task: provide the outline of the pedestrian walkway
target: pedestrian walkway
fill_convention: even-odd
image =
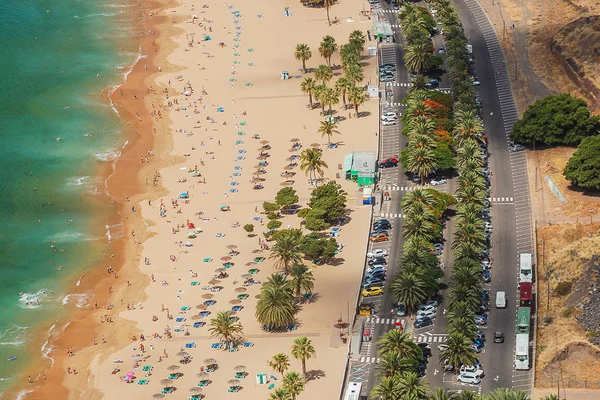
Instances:
[[[393,9],[377,9],[373,11],[378,14],[387,13],[398,13],[398,11]]]
[[[415,341],[418,343],[443,343],[447,340],[447,336],[445,334],[435,335],[431,335],[423,334],[425,335],[420,335],[415,337]]]
[[[510,204],[514,203],[514,198],[512,197],[492,197],[491,200],[494,203],[505,203]]]
[[[406,87],[412,87],[413,85],[412,83],[402,82],[386,82],[386,86]]]
[[[378,357],[361,357],[360,360],[361,363],[378,363],[380,360],[380,358]]]
[[[388,219],[393,218],[405,218],[405,215],[400,213],[380,213],[378,217]]]
[[[373,317],[369,317],[367,318],[366,319],[366,323],[381,324],[385,324],[389,325],[390,324],[394,324],[402,322],[402,319],[396,318],[385,318]]]

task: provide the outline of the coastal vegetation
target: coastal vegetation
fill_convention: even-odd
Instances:
[[[589,189],[600,190],[600,135],[596,135],[582,140],[574,154],[569,160],[564,170],[564,177],[580,188]]]
[[[299,337],[295,339],[293,344],[291,353],[293,357],[301,361],[302,365],[302,373],[305,378],[307,377],[306,360],[316,357],[316,352],[312,343],[311,340],[304,336],[305,337]]]
[[[225,344],[225,348],[228,349],[236,346],[240,339],[243,332],[242,325],[238,321],[237,317],[233,316],[232,311],[222,311],[217,313],[216,317],[211,319],[209,324],[210,326],[208,330],[212,337],[217,337],[219,341]]]

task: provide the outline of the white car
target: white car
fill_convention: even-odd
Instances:
[[[383,249],[376,249],[372,251],[368,253],[367,252],[367,257],[370,258],[384,257],[388,255],[387,250]]]
[[[398,117],[398,113],[394,112],[386,112],[381,116],[381,120],[390,119],[397,119]]]
[[[382,125],[385,126],[395,125],[397,124],[397,120],[395,119],[386,119],[382,121]]]
[[[515,152],[525,150],[526,148],[525,146],[518,144],[516,144],[510,147],[511,152],[512,151]]]
[[[460,374],[469,373],[474,374],[480,378],[484,376],[484,371],[482,368],[473,366],[467,366],[463,365],[460,369]]]
[[[429,305],[423,304],[418,307],[418,311],[417,314],[431,311],[435,312],[437,306],[435,306],[432,304],[427,304]]]
[[[435,319],[436,311],[435,313],[435,308],[432,310],[422,310],[418,311],[416,315],[417,319],[428,318]]]
[[[473,374],[463,373],[465,374],[460,374],[457,378],[458,382],[470,384],[477,385],[481,383],[481,378]]]
[[[445,344],[441,344],[437,346],[437,347],[439,351],[443,351],[447,349],[448,349],[449,346]]]
[[[441,185],[446,183],[446,181],[445,179],[442,179],[438,180],[431,180],[430,183],[433,186]]]
[[[445,246],[441,243],[434,243],[433,246],[434,248],[439,250],[442,251],[444,247]]]
[[[395,78],[391,75],[384,75],[380,76],[380,81],[383,82],[390,82],[394,81]]]

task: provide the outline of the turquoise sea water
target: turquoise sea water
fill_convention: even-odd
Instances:
[[[104,222],[113,207],[105,193],[104,178],[95,175],[101,163],[111,163],[123,144],[118,115],[100,96],[101,90],[121,83],[123,70],[138,57],[130,51],[133,44],[129,5],[101,0],[3,0],[0,7],[0,393],[13,383],[18,371],[43,357],[41,350],[26,352],[32,342],[45,340],[32,334],[38,326],[50,326],[65,313],[65,296],[81,274],[99,260],[108,245]],[[85,307],[88,301],[84,296],[69,299],[69,303]],[[6,361],[10,356],[17,356],[16,361]]]

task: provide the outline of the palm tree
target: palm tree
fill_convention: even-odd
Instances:
[[[548,395],[541,399],[542,400],[560,400],[558,395],[553,394],[549,394],[551,395]]]
[[[427,82],[427,77],[426,77],[422,74],[418,74],[411,80],[412,86],[409,90],[409,93],[414,91],[417,90],[421,90],[426,89],[428,81]]]
[[[319,48],[319,52],[326,61],[328,66],[331,67],[331,58],[333,54],[337,51],[337,44],[335,40],[332,36],[328,35],[323,38],[320,44]]]
[[[303,72],[306,72],[306,67],[305,62],[312,57],[312,53],[309,46],[306,44],[298,44],[297,43],[296,48],[294,55],[296,59],[302,61],[302,66]]]
[[[343,76],[336,81],[335,86],[336,90],[342,95],[343,104],[345,109],[347,108],[346,99],[346,94],[349,88],[351,88],[353,84],[352,83],[347,77]]]
[[[366,100],[366,95],[363,89],[355,86],[352,86],[348,91],[348,101],[352,104],[354,105],[357,118],[361,116],[360,115],[358,110],[360,105],[362,105]]]
[[[323,65],[319,65],[315,71],[315,80],[320,81],[324,84],[325,84],[331,80],[333,76],[333,73],[330,67],[326,65],[322,64]]]
[[[425,215],[415,214],[410,213],[410,218],[405,218],[404,227],[402,235],[404,239],[411,237],[417,237],[422,238],[429,242],[433,242],[436,236],[433,226],[429,220],[429,216]]]
[[[303,375],[306,379],[307,374],[306,369],[306,360],[316,356],[316,353],[311,341],[306,337],[300,337],[295,339],[293,344],[291,353],[294,358],[301,360],[302,364],[302,369]]]
[[[398,352],[402,357],[409,358],[419,361],[423,358],[422,352],[418,345],[413,342],[411,335],[397,329],[392,329],[383,334],[377,343],[380,347],[376,350],[378,355],[382,355],[391,352]]]
[[[522,391],[506,388],[497,388],[492,392],[487,395],[487,400],[530,400],[530,396],[526,393]],[[550,395],[543,399],[542,400],[548,399],[549,400],[554,396],[554,400],[559,400],[557,395]]]
[[[401,205],[402,209],[405,213],[410,209],[413,204],[419,203],[423,204],[427,206],[431,206],[436,203],[434,199],[432,190],[428,189],[420,188],[416,188],[404,195],[401,201]]]
[[[328,168],[328,165],[322,159],[322,153],[317,149],[307,149],[302,152],[300,158],[301,163],[300,167],[311,180],[316,180],[316,176],[322,177],[324,174],[323,168]]]
[[[427,383],[421,380],[415,372],[405,372],[400,375],[398,385],[400,392],[400,399],[412,399],[417,400],[426,398],[428,392]]]
[[[385,377],[381,378],[378,382],[373,388],[370,394],[371,398],[382,400],[397,400],[401,398],[400,389],[398,383],[399,379],[398,376],[393,376],[389,377]]]
[[[334,5],[335,4],[335,0],[323,0],[323,4],[326,8],[327,13],[327,17],[328,21],[330,27],[331,25],[331,24],[329,12],[330,7]]]
[[[472,347],[470,347],[471,341],[468,337],[459,333],[454,333],[451,335],[447,336],[447,340],[445,343],[448,347],[441,351],[439,357],[442,364],[446,363],[454,367],[457,372],[462,365],[473,365],[477,359],[477,355]]]
[[[346,68],[344,70],[346,76],[353,84],[357,84],[360,82],[364,79],[364,75],[361,66],[357,64],[352,63],[354,64],[348,64]]]
[[[268,365],[276,371],[283,375],[285,371],[289,368],[290,364],[289,362],[289,358],[286,354],[282,353],[278,353],[274,355],[270,361],[268,361]]]
[[[390,285],[389,290],[394,302],[400,302],[404,303],[410,312],[414,311],[427,297],[426,290],[426,283],[422,277],[418,274],[413,272],[408,272],[401,270],[395,277]]]
[[[445,388],[439,388],[439,387],[429,394],[429,396],[428,400],[456,400],[457,393],[453,392],[452,392]]]
[[[454,318],[452,319],[448,319],[448,324],[446,330],[446,334],[450,335],[454,333],[458,333],[463,335],[469,338],[475,338],[477,333],[478,329],[474,322],[473,318],[465,319],[467,318]]]
[[[316,100],[320,103],[322,110],[322,114],[325,115],[325,111],[326,97],[328,89],[328,87],[324,84],[320,84],[314,87],[313,93],[315,97]]]
[[[340,49],[340,55],[342,68],[345,72],[352,66],[356,66],[361,68],[360,63],[360,55],[357,48],[349,44],[345,45],[342,45]]]
[[[425,183],[425,179],[433,172],[437,169],[434,152],[430,149],[422,148],[415,148],[417,149],[412,149],[408,152],[407,161],[407,170],[416,174],[420,177],[421,181],[421,185]]]
[[[275,287],[267,285],[262,286],[259,299],[256,305],[256,310],[255,314],[258,322],[264,325],[267,329],[287,327],[295,322],[296,307],[295,306],[295,300],[291,291],[288,287]]]
[[[404,357],[399,351],[393,351],[382,354],[378,361],[379,377],[384,378],[396,375],[405,372],[413,371],[419,360],[408,357]]]
[[[338,104],[339,102],[339,95],[338,91],[333,88],[327,88],[322,97],[324,104],[328,105],[329,109],[329,114],[333,113],[332,112],[332,105]]]
[[[436,143],[434,139],[427,135],[419,134],[414,134],[409,137],[408,147],[413,149],[420,148],[430,150],[434,149],[436,147]]]
[[[464,391],[459,394],[458,395],[456,399],[459,400],[483,400],[482,397],[475,392],[473,391]]]
[[[299,237],[293,234],[277,235],[276,242],[271,249],[270,259],[276,259],[276,267],[283,268],[283,271],[287,273],[289,269],[292,265],[301,261],[300,242]]]
[[[404,57],[404,61],[406,68],[413,72],[423,72],[430,69],[433,65],[431,58],[432,56],[431,49],[431,43],[419,42],[405,47]]]
[[[296,372],[289,372],[283,376],[283,387],[289,391],[291,400],[295,400],[298,395],[303,391],[305,383],[305,378]]]
[[[222,311],[217,313],[216,317],[210,320],[210,326],[209,330],[211,337],[216,336],[220,342],[225,343],[225,348],[228,349],[231,347],[235,346],[235,341],[237,341],[242,334],[243,329],[241,324],[234,320],[232,313],[232,311]]]
[[[313,106],[313,102],[312,98],[316,85],[316,83],[314,79],[310,77],[306,77],[301,84],[301,89],[303,93],[307,93],[309,96],[309,102],[311,109]]]
[[[328,144],[331,144],[331,136],[334,134],[340,134],[340,133],[337,129],[337,124],[333,122],[329,121],[321,121],[320,128],[318,129],[318,133],[320,133],[321,137],[326,136],[328,137]]]
[[[291,395],[288,389],[286,388],[281,387],[275,389],[274,392],[270,393],[269,398],[269,400],[289,400],[291,399]]]
[[[311,293],[314,289],[314,278],[311,270],[309,270],[307,266],[303,264],[295,264],[290,271],[290,275],[291,279],[290,283],[298,302],[300,302],[303,294],[307,294]]]

